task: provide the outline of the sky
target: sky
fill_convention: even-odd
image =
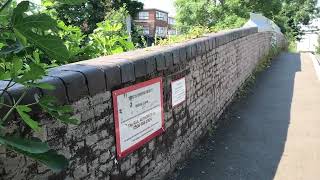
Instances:
[[[174,0],[139,0],[139,1],[144,3],[144,8],[148,9],[149,8],[154,8],[165,11],[169,12],[169,16],[175,16],[176,13],[174,5]]]
[[[174,5],[174,0],[140,0],[138,1],[145,3],[144,8],[155,8],[169,12],[169,16],[175,16],[176,14],[175,8]],[[318,0],[318,5],[320,8],[320,0]]]

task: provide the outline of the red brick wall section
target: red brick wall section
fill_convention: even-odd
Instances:
[[[0,146],[0,179],[108,179],[160,179],[165,177],[175,166],[180,161],[187,157],[199,140],[207,131],[209,126],[216,121],[232,99],[237,90],[252,72],[259,61],[268,53],[271,48],[272,37],[277,37],[277,48],[284,47],[286,43],[283,35],[276,35],[270,32],[262,32],[258,33],[256,28],[246,28],[215,34],[211,34],[201,38],[167,47],[154,47],[146,49],[141,49],[117,55],[104,57],[67,65],[55,68],[41,81],[54,84],[57,88],[53,92],[46,91],[42,93],[58,97],[60,103],[72,105],[75,117],[79,118],[82,122],[78,126],[64,125],[40,112],[34,114],[45,131],[41,133],[29,133],[29,136],[39,137],[53,148],[70,159],[69,169],[56,174],[40,164],[20,155],[16,155]],[[112,98],[111,97],[112,91],[151,79],[162,76],[164,86],[163,90],[165,122],[165,132],[126,157],[118,161],[116,160],[115,135]],[[186,77],[187,100],[177,107],[171,107],[171,82],[181,77]],[[14,124],[9,129],[23,130],[23,124]],[[8,90],[10,94],[14,96],[19,93],[16,88]],[[29,93],[26,98],[33,97],[35,90]]]

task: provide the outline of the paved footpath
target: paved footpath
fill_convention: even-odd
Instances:
[[[276,58],[268,69],[259,76],[251,94],[239,102],[235,103],[231,108],[231,115],[219,127],[216,131],[215,135],[203,141],[194,152],[189,159],[171,178],[179,180],[264,180],[278,179],[279,180],[320,180],[320,82],[317,78],[310,56],[306,54],[283,53]]]

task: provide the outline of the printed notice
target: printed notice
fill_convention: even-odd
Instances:
[[[171,84],[172,90],[172,105],[173,107],[178,105],[186,100],[186,82],[185,78],[185,77],[172,82]]]
[[[121,158],[132,152],[164,131],[164,123],[162,95],[162,78],[157,78],[151,80],[118,90],[113,92],[114,114],[115,118],[116,140],[118,157]]]

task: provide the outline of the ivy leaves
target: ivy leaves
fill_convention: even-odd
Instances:
[[[43,14],[37,14],[26,16],[25,12],[29,9],[29,1],[23,1],[14,9],[12,19],[11,19],[14,32],[16,36],[25,47],[28,41],[33,44],[38,48],[45,52],[49,56],[54,59],[62,61],[68,59],[69,55],[68,51],[62,40],[57,36],[51,33],[57,31],[57,26],[56,21],[52,19],[49,15]]]
[[[16,106],[16,109],[23,121],[30,127],[35,131],[38,132],[42,129],[39,126],[38,122],[37,122],[32,119],[31,118],[28,114],[32,109],[29,107],[23,105],[20,105]]]

